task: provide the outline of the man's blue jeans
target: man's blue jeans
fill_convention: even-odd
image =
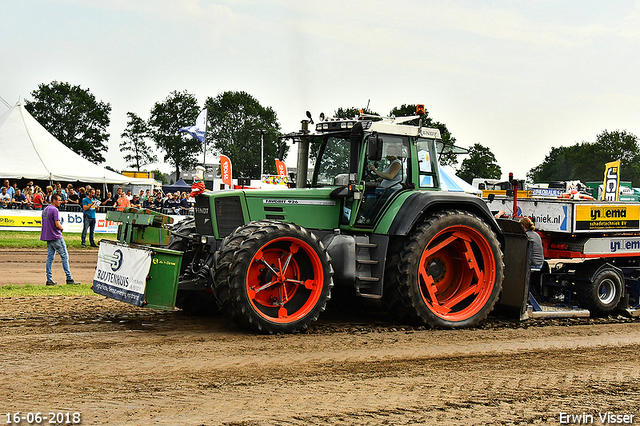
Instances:
[[[46,275],[47,281],[52,281],[52,264],[54,259],[55,253],[58,253],[61,259],[63,268],[66,276],[67,281],[73,279],[69,268],[67,247],[64,239],[58,239],[51,241],[47,241],[47,245],[48,253],[46,264]]]
[[[96,222],[95,218],[92,219],[85,215],[83,219],[83,230],[81,240],[82,245],[85,245],[87,231],[89,230],[89,239],[91,245],[95,245],[94,238],[94,233]]]

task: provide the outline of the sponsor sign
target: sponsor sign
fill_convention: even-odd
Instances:
[[[102,242],[100,245],[96,270],[93,281],[93,291],[98,294],[138,306],[142,306],[144,302],[144,294],[146,286],[146,280],[151,264],[151,251],[135,249],[122,245]]]
[[[596,255],[619,254],[626,254],[631,253],[636,255],[640,255],[640,237],[628,236],[630,237],[614,237],[594,238],[590,239],[585,243],[583,251],[585,255]]]
[[[619,201],[620,171],[620,161],[616,161],[614,162],[606,163],[605,167],[604,180],[603,184],[604,188],[603,200],[608,201]]]
[[[333,200],[323,200],[289,199],[263,199],[263,204],[276,205],[300,205],[323,206],[333,206],[337,203]]]
[[[27,231],[40,231],[42,223],[41,220],[42,211],[16,210],[0,210],[0,230]],[[71,212],[59,211],[61,225],[64,227],[64,233],[81,233],[83,229],[83,214],[80,212]],[[96,213],[96,222],[95,233],[117,233],[119,222],[107,221],[105,213]]]
[[[640,205],[576,205],[576,230],[638,230],[640,223]]]
[[[545,188],[532,188],[531,191],[531,196],[552,197],[556,198],[564,196],[563,195],[563,191],[559,189]]]
[[[524,216],[531,217],[537,230],[545,231],[566,232],[571,232],[571,215],[572,211],[569,204],[564,202],[547,201],[519,200],[518,207],[517,216]],[[511,216],[513,204],[512,200],[495,199],[494,201],[488,204],[490,210],[494,213],[502,211]]]

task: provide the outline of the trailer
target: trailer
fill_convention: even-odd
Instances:
[[[502,211],[508,216],[516,218],[526,216],[532,218],[543,243],[545,263],[541,271],[532,271],[529,280],[529,294],[527,304],[527,315],[531,317],[607,315],[621,309],[631,316],[640,316],[640,203],[630,202],[617,202],[538,199],[533,198],[519,199],[514,207],[513,199],[503,198],[499,199],[493,198],[487,202],[490,210],[495,213]]]

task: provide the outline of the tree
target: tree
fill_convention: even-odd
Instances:
[[[623,180],[640,183],[640,148],[638,144],[638,138],[634,135],[625,131],[616,130],[611,132],[605,130],[596,136],[596,142],[583,142],[567,147],[554,147],[541,164],[531,169],[527,175],[528,179],[534,182],[548,182],[562,180],[574,180],[578,179],[584,182],[603,180],[604,166],[607,162],[621,160],[621,175]]]
[[[278,137],[280,133],[280,125],[277,120],[277,115],[271,107],[263,107],[255,98],[243,91],[227,91],[213,98],[207,98],[205,105],[208,110],[209,135],[213,145],[212,150],[215,154],[222,154],[227,156],[232,160],[234,177],[243,177],[256,178],[260,176],[261,142],[261,131],[264,138],[264,173],[275,174],[275,161],[278,151]]]
[[[435,128],[439,130],[441,135],[442,141],[446,147],[455,145],[456,139],[450,132],[445,124],[438,121],[434,121],[429,115],[429,112],[425,109],[425,113],[422,117],[422,124],[424,127]],[[394,116],[399,117],[416,115],[416,104],[403,104],[402,106],[393,108],[390,112],[390,116]],[[444,151],[440,156],[439,161],[440,165],[454,165],[458,163],[457,154]],[[416,126],[419,124],[419,120],[417,119],[404,124],[411,124]]]
[[[149,135],[160,150],[164,151],[164,160],[176,168],[176,180],[180,178],[180,170],[192,168],[197,164],[196,156],[203,148],[202,143],[186,133],[177,131],[182,127],[193,125],[201,110],[194,95],[184,92],[172,91],[164,102],[156,102],[151,111],[151,115],[148,122]]]
[[[41,84],[31,94],[33,101],[25,100],[25,107],[43,127],[59,140],[75,152],[90,161],[97,164],[104,162],[106,158],[101,154],[106,152],[109,135],[106,130],[109,125],[111,108],[110,104],[97,101],[94,95],[90,93],[88,89],[83,89],[79,86],[72,86],[68,83],[54,81],[49,84]]]
[[[159,181],[163,184],[168,184],[169,180],[166,174],[165,174],[158,169],[155,169],[150,171],[150,173],[153,173],[154,177],[155,180]]]
[[[502,173],[500,167],[496,162],[496,158],[489,148],[477,143],[469,148],[469,157],[463,160],[460,169],[456,174],[456,175],[471,184],[473,178],[479,177],[491,179],[499,179]]]
[[[148,128],[147,123],[134,113],[128,111],[127,115],[129,118],[126,130],[120,135],[124,140],[120,144],[120,150],[123,152],[131,152],[123,157],[128,166],[133,167],[139,172],[141,167],[157,161],[157,156],[153,154],[151,148],[147,143],[146,139],[148,136]]]

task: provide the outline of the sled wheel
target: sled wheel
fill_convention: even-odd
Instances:
[[[233,262],[229,269],[228,281],[231,289],[231,302],[236,319],[242,324],[262,333],[287,333],[306,328],[325,308],[333,285],[330,259],[321,242],[312,234],[301,226],[273,221],[261,221],[246,225],[249,232],[242,228],[235,231],[245,235],[242,242],[234,253]]]
[[[425,219],[411,234],[400,250],[396,261],[391,263],[387,272],[387,281],[383,302],[402,319],[411,319],[415,322],[443,328],[460,328],[475,325],[486,317],[495,305],[502,285],[503,273],[502,253],[496,237],[487,224],[471,213],[463,211],[443,211]]]
[[[214,296],[211,290],[209,288],[200,290],[177,290],[175,307],[182,309],[185,312],[191,315],[202,316],[212,316],[218,313],[218,307]],[[180,236],[172,233],[167,248],[173,250],[184,252],[183,257],[181,275],[185,272],[186,267],[190,264],[194,257],[194,253],[189,251],[188,241]],[[190,217],[182,220],[173,226],[172,231],[185,235],[196,232],[195,219]]]
[[[594,314],[607,314],[616,308],[622,296],[623,288],[620,276],[614,270],[608,269],[604,269],[597,273],[594,279],[588,282],[580,283],[578,295],[579,294],[581,305]]]

